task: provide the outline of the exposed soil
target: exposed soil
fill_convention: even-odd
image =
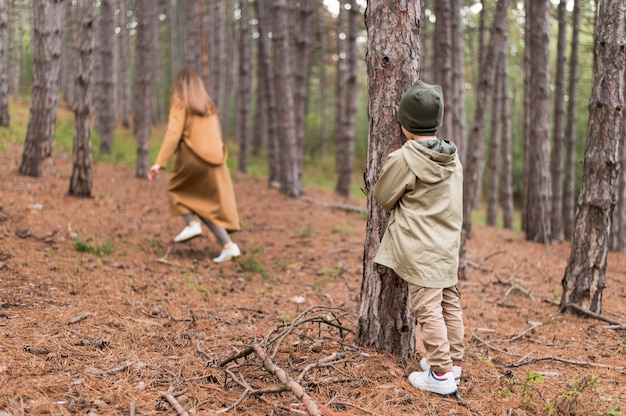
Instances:
[[[239,260],[215,266],[210,259],[218,254],[219,246],[208,233],[187,243],[170,243],[183,225],[181,219],[170,217],[165,193],[167,173],[153,183],[135,178],[133,168],[97,164],[94,170],[93,199],[67,197],[71,165],[66,155],[45,162],[42,179],[17,175],[22,146],[9,145],[0,157],[0,415],[55,415],[78,414],[122,415],[211,414],[224,408],[227,415],[305,415],[307,399],[326,414],[359,415],[621,415],[626,407],[626,331],[607,328],[608,322],[558,313],[561,280],[569,253],[569,244],[540,245],[526,242],[519,233],[477,225],[467,251],[472,263],[469,280],[461,283],[466,327],[466,358],[458,396],[442,397],[412,389],[405,376],[418,368],[421,345],[416,360],[404,363],[392,356],[355,345],[366,219],[363,214],[330,207],[319,202],[365,207],[363,201],[344,201],[328,191],[306,188],[306,196],[312,200],[293,200],[268,187],[266,181],[239,174],[233,176],[244,230],[233,236],[244,252]],[[626,321],[626,254],[610,253],[602,315],[622,323]],[[261,352],[305,390],[303,399],[284,389],[278,375],[262,367]]]

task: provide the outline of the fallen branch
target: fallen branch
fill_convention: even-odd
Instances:
[[[77,323],[87,318],[93,314],[90,312],[85,312],[70,319],[67,323],[67,325],[69,325]]]
[[[575,304],[567,304],[566,307],[568,309],[572,309],[580,313],[596,319],[604,321],[616,326],[626,327],[626,324],[623,323],[604,316],[591,311],[585,308]],[[622,327],[618,329],[623,329]]]
[[[532,322],[532,326],[526,329],[517,335],[511,338],[509,338],[506,340],[510,342],[516,340],[522,337],[527,333],[542,325],[542,323],[540,322]]]
[[[169,393],[161,393],[161,396],[175,409],[179,416],[189,416],[188,412],[184,410],[184,409],[179,403],[176,399],[173,394],[168,392]]]
[[[574,360],[570,360],[555,356],[546,356],[533,358],[529,358],[530,353],[524,356],[499,349],[491,345],[487,342],[476,335],[472,331],[472,337],[490,349],[505,355],[521,358],[518,362],[511,364],[504,364],[504,367],[519,367],[525,365],[548,360],[583,366],[603,367],[610,368],[610,365],[601,364],[584,361]]]
[[[326,203],[328,202],[319,201],[312,198],[303,196],[303,197],[299,198],[304,201],[314,203],[320,205],[324,207],[329,208],[339,209],[351,212],[355,212],[365,214],[367,214],[367,209],[357,206],[348,205],[342,204]]]
[[[156,259],[157,262],[164,264],[173,266],[180,267],[180,264],[167,260],[167,256],[168,256],[170,251],[170,247],[168,247],[165,254],[161,257]]]
[[[283,385],[287,388],[300,400],[301,400],[307,410],[308,414],[312,416],[318,416],[322,414],[317,404],[313,398],[307,394],[303,387],[293,379],[281,368],[276,365],[272,361],[267,355],[264,349],[260,345],[255,343],[251,346],[256,354],[263,363],[264,368],[276,376]]]
[[[111,369],[105,371],[90,367],[86,369],[86,373],[93,375],[101,376],[106,375],[112,375],[128,370],[132,365],[136,364],[136,361],[127,361],[126,363],[121,366]]]

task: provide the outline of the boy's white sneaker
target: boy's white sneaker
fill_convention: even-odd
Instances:
[[[202,229],[201,224],[198,222],[187,226],[174,238],[174,242],[180,242],[188,240],[198,236],[202,234]]]
[[[461,380],[462,372],[462,367],[457,365],[453,365],[452,370],[452,371],[456,385],[459,385]],[[422,370],[426,371],[430,370],[430,366],[426,358],[422,358],[419,363]]]
[[[213,259],[214,263],[219,263],[224,262],[241,255],[241,251],[237,245],[233,243],[232,246],[227,249],[222,250],[219,256]]]
[[[440,376],[435,375],[431,369],[427,371],[417,372],[413,372],[409,374],[408,379],[411,385],[421,390],[422,390],[442,395],[448,395],[455,394],[457,390],[457,387],[451,370]]]

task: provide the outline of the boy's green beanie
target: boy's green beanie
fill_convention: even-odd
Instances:
[[[414,134],[425,136],[435,135],[442,124],[444,108],[444,103],[442,90],[439,85],[430,85],[418,79],[403,96],[399,108],[398,113],[400,124],[408,131]]]

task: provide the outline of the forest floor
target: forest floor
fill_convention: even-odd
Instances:
[[[417,358],[405,363],[393,356],[356,345],[356,337],[366,219],[362,213],[333,207],[333,203],[366,208],[362,201],[340,199],[329,191],[307,187],[304,199],[290,199],[257,178],[233,174],[243,230],[233,236],[244,252],[237,261],[216,265],[209,260],[219,252],[218,244],[207,234],[183,244],[170,242],[183,226],[180,218],[170,218],[165,191],[168,173],[153,183],[135,178],[133,168],[99,164],[94,167],[93,199],[82,199],[66,196],[72,167],[67,154],[45,161],[41,179],[17,175],[22,146],[8,144],[0,157],[0,415],[160,415],[177,414],[298,415],[317,407],[326,415],[626,415],[626,331],[610,329],[608,322],[558,313],[561,282],[569,253],[568,243],[545,245],[526,242],[520,233],[476,225],[468,249],[470,279],[460,283],[466,328],[466,357],[458,396],[444,397],[416,390],[407,382],[407,374],[416,369],[423,350],[418,341]],[[622,323],[626,321],[626,253],[610,253],[603,299],[603,316]],[[290,376],[292,391],[283,381]]]

